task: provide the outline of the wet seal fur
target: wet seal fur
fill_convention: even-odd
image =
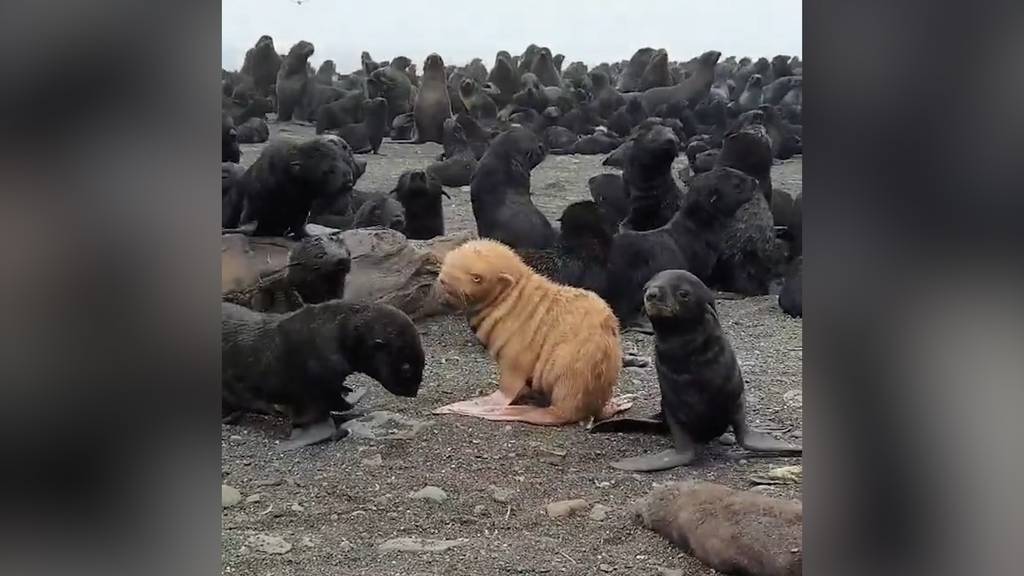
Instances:
[[[500,367],[500,388],[490,395],[445,406],[434,410],[435,414],[460,414],[501,421],[515,421],[554,426],[608,417],[631,406],[625,398],[613,399],[612,395],[622,364],[618,322],[605,302],[590,291],[556,284],[534,272],[506,245],[487,239],[469,241],[447,254],[438,277],[438,288],[454,305],[466,311],[471,328]]]
[[[276,405],[283,406],[289,413],[293,428],[290,440],[281,444],[280,449],[289,450],[328,440],[339,435],[330,413],[352,409],[343,396],[348,391],[343,384],[346,377],[354,372],[363,373],[381,383],[388,391],[399,396],[416,397],[422,380],[424,354],[417,328],[404,313],[390,306],[381,304],[363,305],[332,300],[321,304],[309,305],[289,314],[262,314],[231,303],[222,303],[222,411],[232,418],[243,412],[277,413]]]
[[[799,576],[802,572],[802,503],[797,500],[785,500],[702,481],[688,481],[658,486],[633,506],[634,522],[658,533],[705,564],[722,573],[755,576]]]
[[[731,426],[740,445],[754,452],[774,452],[786,455],[802,455],[802,447],[783,442],[748,427],[746,421],[743,377],[734,353],[720,325],[713,294],[699,278],[684,270],[665,270],[652,277],[644,289],[644,306],[655,332],[655,362],[661,394],[661,413],[646,419],[610,419],[593,427],[592,432],[602,432],[657,429],[670,432],[674,442],[674,448],[656,454],[633,457],[611,463],[616,469],[647,472],[665,470],[692,463],[698,456],[702,446],[721,435]]]

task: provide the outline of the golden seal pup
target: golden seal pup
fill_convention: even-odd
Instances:
[[[607,418],[632,406],[625,397],[612,400],[612,395],[622,364],[618,321],[607,304],[591,291],[556,284],[534,272],[507,245],[481,238],[464,244],[447,254],[438,278],[439,288],[446,298],[466,312],[471,327],[500,367],[500,389],[488,396],[443,406],[434,412],[476,416],[490,420],[519,421],[540,425],[560,425],[594,419]]]

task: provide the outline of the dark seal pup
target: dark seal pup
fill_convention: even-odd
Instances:
[[[445,231],[442,196],[450,198],[447,192],[443,189],[439,180],[427,171],[421,170],[410,170],[400,175],[396,188],[391,191],[391,195],[404,207],[406,220],[404,232],[407,238],[425,240],[444,235]]]
[[[445,76],[445,67],[442,57],[435,53],[431,53],[425,60],[422,78],[413,109],[418,143],[429,142],[443,143],[443,128],[444,120],[452,116],[452,107]]]
[[[349,124],[341,128],[338,133],[351,147],[356,154],[371,152],[379,155],[379,149],[384,137],[388,131],[388,105],[386,99],[378,97],[370,100],[365,100],[363,104],[364,121],[360,123]]]
[[[333,198],[344,191],[349,190],[356,180],[355,166],[347,161],[350,157],[337,143],[326,137],[317,137],[299,142],[281,138],[274,139],[264,147],[259,157],[246,171],[238,183],[244,199],[244,208],[239,221],[242,231],[258,236],[282,236],[289,232],[300,238],[306,236],[304,227],[315,202],[326,198]]]
[[[276,86],[278,113],[277,118],[279,122],[290,121],[305,97],[309,75],[308,68],[308,60],[315,50],[313,44],[306,41],[300,41],[292,47],[282,63],[277,73]]]
[[[641,231],[656,229],[666,224],[679,209],[682,194],[671,173],[671,167],[679,152],[679,141],[671,129],[653,121],[644,121],[631,138],[632,149],[627,152],[623,169],[623,180],[628,188],[629,212],[622,224],[622,229]]]
[[[222,303],[222,411],[235,415],[246,411],[275,413],[274,405],[282,405],[289,411],[293,429],[290,440],[281,444],[280,449],[289,450],[328,440],[338,433],[330,415],[332,411],[342,412],[352,408],[344,399],[344,380],[354,372],[365,374],[381,383],[389,391],[399,396],[416,397],[422,380],[424,354],[417,328],[403,312],[383,304],[361,305],[332,300],[321,304],[309,305],[289,314],[262,314],[231,303]]]
[[[479,163],[472,177],[470,194],[473,212],[479,237],[496,239],[514,249],[546,249],[555,243],[555,233],[549,221],[533,203],[530,197],[530,172],[546,157],[544,148],[534,133],[526,128],[515,126],[495,138]]]
[[[689,464],[697,457],[700,447],[732,427],[738,443],[749,450],[760,452],[776,452],[789,455],[802,454],[802,447],[780,441],[747,426],[744,401],[744,381],[733,350],[720,325],[712,291],[694,275],[682,270],[666,270],[655,275],[647,284],[644,291],[644,307],[655,331],[655,362],[661,394],[661,413],[650,419],[617,419],[594,425],[593,432],[623,430],[635,425],[666,427],[671,434],[676,447],[657,454],[629,458],[611,464],[615,468],[633,471],[658,471]]]

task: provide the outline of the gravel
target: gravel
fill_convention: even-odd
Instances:
[[[625,510],[656,483],[697,478],[749,490],[752,477],[775,468],[802,464],[800,458],[757,457],[734,445],[712,444],[695,466],[644,475],[612,469],[609,461],[669,447],[669,439],[657,436],[590,434],[579,425],[556,429],[430,414],[434,407],[493,390],[497,381],[496,368],[460,316],[430,318],[419,323],[428,362],[418,398],[396,398],[362,375],[353,376],[350,383],[369,387],[358,409],[391,412],[426,424],[409,437],[355,436],[293,452],[277,452],[274,447],[288,436],[287,421],[248,415],[236,425],[222,425],[222,481],[247,494],[262,493],[259,501],[244,501],[222,511],[222,574],[286,575],[313,574],[403,576],[434,574],[473,576],[513,574],[651,574],[705,575],[714,573],[652,532],[634,525]],[[802,437],[802,405],[796,398],[802,382],[802,321],[782,314],[774,296],[717,301],[724,330],[731,339],[747,383],[748,417],[753,425],[793,441]],[[532,172],[533,201],[553,220],[569,202],[588,198],[587,178],[611,170],[600,165],[603,156],[551,156]],[[428,165],[442,149],[438,144],[406,145],[384,142],[381,156],[367,155],[368,169],[357,188],[368,191],[390,191],[402,171]],[[630,413],[646,416],[658,410],[658,387],[653,367],[623,369],[617,392],[638,394]],[[474,228],[467,189],[448,189],[453,198],[444,200],[448,233]],[[595,522],[587,511],[554,520],[545,513],[548,503],[575,499],[601,504],[605,520]],[[772,179],[791,190],[800,190],[802,161],[799,157],[775,166]],[[264,553],[251,547],[257,534],[302,544],[282,553]],[[623,336],[623,348],[645,357],[652,355],[652,337],[631,333]],[[761,490],[773,496],[800,498],[801,483],[771,485]],[[449,495],[444,504],[407,497],[429,485]],[[388,540],[394,546],[444,548],[429,552],[381,551]],[[243,145],[243,165],[254,161],[262,145]],[[313,134],[311,126],[287,125],[287,130]],[[452,546],[432,545],[432,541],[459,542]],[[302,513],[289,508],[301,501]]]

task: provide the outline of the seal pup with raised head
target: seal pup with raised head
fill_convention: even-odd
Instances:
[[[277,106],[278,106],[277,121],[282,122],[290,121],[304,99],[308,88],[307,83],[310,75],[308,71],[308,60],[315,50],[312,43],[305,41],[298,41],[290,50],[277,72],[276,83]]]
[[[632,471],[659,471],[689,464],[696,459],[702,445],[722,435],[731,425],[738,444],[752,451],[795,455],[802,454],[802,447],[783,442],[748,427],[745,413],[743,376],[730,344],[720,325],[713,294],[699,278],[684,270],[665,270],[652,277],[644,288],[644,306],[655,332],[655,362],[661,394],[661,413],[649,419],[615,419],[594,426],[593,432],[622,431],[636,428],[669,430],[674,442],[674,448],[656,454],[633,457],[614,462],[612,467]]]
[[[641,97],[646,110],[655,112],[659,107],[674,101],[686,100],[690,106],[694,106],[708,95],[714,80],[715,67],[721,55],[719,51],[708,51],[701,55],[698,61],[696,70],[692,76],[673,86],[651,88],[643,92]]]
[[[425,59],[423,73],[413,109],[418,143],[431,142],[442,143],[444,120],[452,116],[452,106],[446,81],[444,61],[439,54],[432,53]]]
[[[556,426],[593,419],[607,418],[631,406],[626,398],[611,398],[622,364],[618,322],[607,304],[593,292],[557,284],[535,273],[506,245],[487,239],[469,241],[448,253],[438,277],[438,288],[453,304],[466,311],[470,326],[500,367],[500,388],[490,395],[448,405],[434,410],[438,414],[461,414],[487,419]]]
[[[523,127],[513,127],[495,138],[474,171],[470,186],[470,198],[478,236],[490,238],[506,243],[515,249],[544,249],[554,244],[556,235],[550,223],[544,215],[533,203],[530,197],[530,172],[545,159],[545,149],[533,132]]]

